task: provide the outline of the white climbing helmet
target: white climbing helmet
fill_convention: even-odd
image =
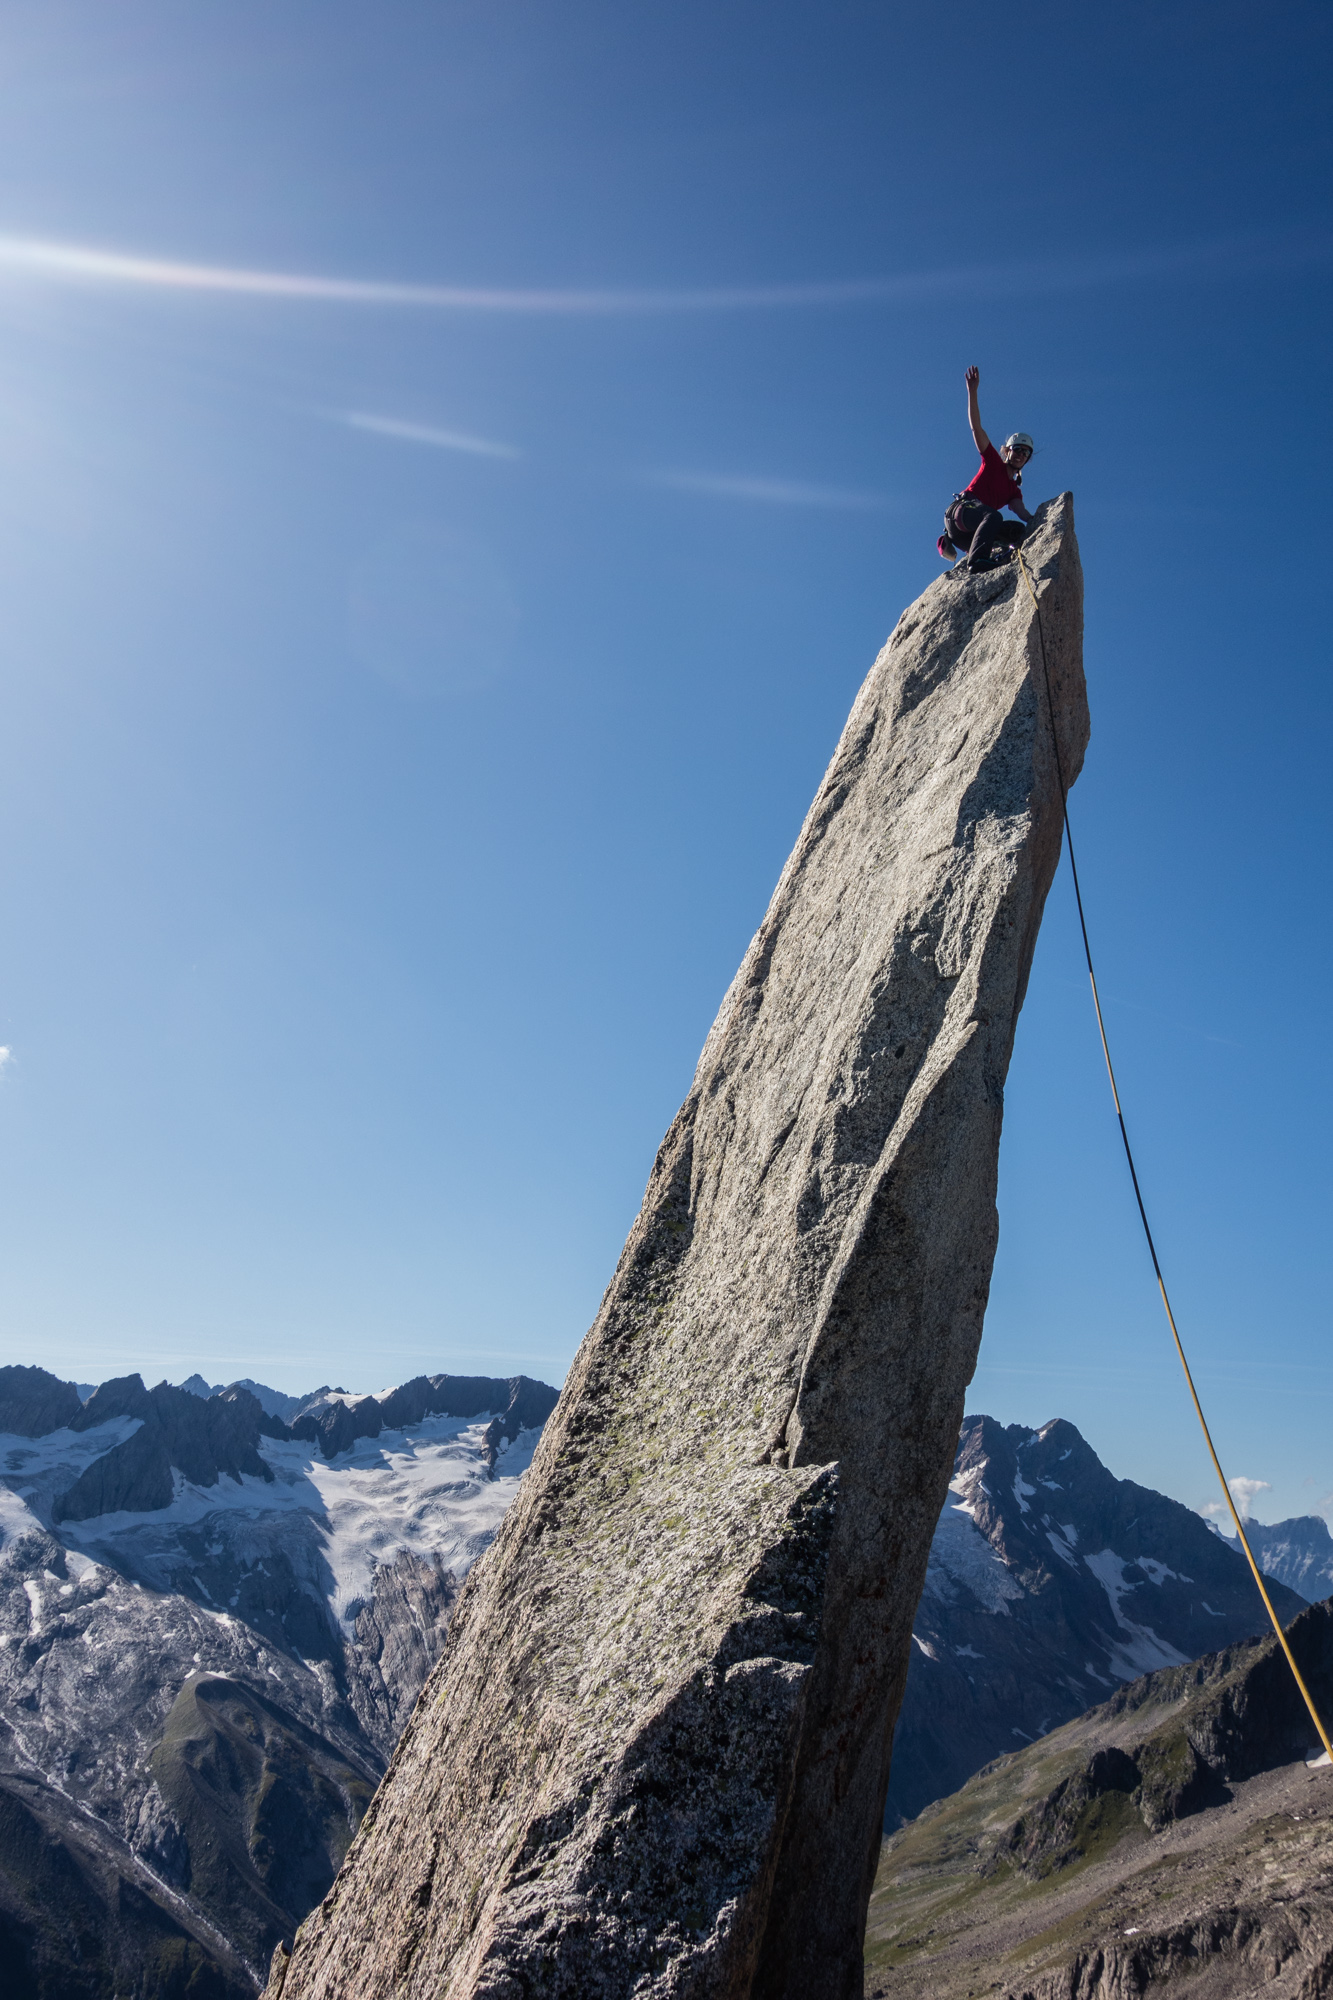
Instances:
[[[1006,439],[1004,449],[1006,453],[1013,447],[1024,449],[1030,458],[1033,454],[1035,449],[1033,440],[1030,435],[1024,432],[1014,432]]]

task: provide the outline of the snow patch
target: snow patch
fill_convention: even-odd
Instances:
[[[1093,1555],[1085,1555],[1084,1562],[1106,1592],[1115,1623],[1122,1637],[1110,1650],[1109,1665],[1117,1678],[1127,1681],[1163,1667],[1187,1664],[1187,1657],[1157,1635],[1150,1627],[1138,1625],[1127,1617],[1121,1607],[1121,1599],[1132,1593],[1136,1586],[1125,1581],[1124,1572],[1130,1565],[1108,1548]]]
[[[975,1520],[977,1501],[975,1495],[980,1494],[990,1497],[982,1477],[983,1467],[975,1464],[966,1471],[957,1475],[950,1481],[949,1491],[958,1497],[955,1503],[956,1511],[964,1513]]]
[[[989,1613],[1008,1616],[1008,1603],[1023,1596],[1022,1588],[979,1527],[967,1505],[946,1504],[932,1540],[924,1592],[945,1605],[956,1603],[960,1589],[967,1592]]]
[[[1174,1571],[1164,1564],[1154,1559],[1143,1557],[1136,1558],[1137,1565],[1148,1577],[1153,1584],[1160,1586],[1166,1578],[1187,1583],[1193,1582],[1190,1578]]]
[[[433,1416],[409,1427],[360,1440],[330,1463],[310,1441],[260,1439],[259,1448],[274,1476],[271,1482],[249,1475],[204,1488],[178,1477],[170,1506],[149,1512],[116,1512],[61,1525],[62,1538],[75,1549],[70,1561],[103,1562],[126,1575],[146,1578],[152,1588],[174,1590],[184,1562],[183,1539],[224,1547],[248,1573],[284,1557],[350,1636],[357,1613],[373,1596],[375,1570],[405,1548],[462,1576],[491,1541],[531,1459],[541,1432],[525,1431],[498,1455],[494,1475],[488,1468],[485,1437],[489,1414],[474,1419]],[[203,1580],[195,1557],[187,1566]]]

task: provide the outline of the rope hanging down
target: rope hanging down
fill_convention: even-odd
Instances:
[[[1116,1082],[1102,1012],[1078,876],[1068,806],[1039,602],[1020,546],[1015,552],[1034,607],[1062,809],[1064,833],[1097,1023],[1121,1137],[1138,1210],[1166,1316],[1196,1414],[1232,1520],[1264,1604],[1325,1751],[1333,1763],[1333,1742],[1302,1676],[1251,1549],[1205,1417],[1173,1313],[1142,1196]]]

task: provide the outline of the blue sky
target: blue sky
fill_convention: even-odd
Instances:
[[[1164,1262],[1224,1458],[1266,1518],[1333,1505],[1328,1006],[1328,396],[1330,15],[1317,5],[1021,6],[980,25],[919,5],[427,5],[46,3],[0,20],[0,671],[3,675],[0,1318],[6,1355],[89,1380],[120,1371],[375,1387],[427,1369],[562,1374],[592,1316],[717,1004],[765,905],[857,687],[902,607],[932,579],[941,507],[972,470],[961,373],[975,359],[989,428],[1036,435],[1030,493],[1074,489],[1086,571],[1093,747],[1072,804],[1109,1025]],[[1063,875],[1052,897],[1010,1076],[993,1299],[971,1406],[1010,1421],[1074,1420],[1115,1470],[1201,1505],[1213,1497],[1131,1207]]]

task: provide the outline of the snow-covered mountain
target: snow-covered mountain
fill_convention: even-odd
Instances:
[[[1244,1558],[1186,1506],[1109,1473],[1072,1424],[1058,1420],[1035,1431],[980,1416],[964,1420],[953,1479],[935,1536],[917,1621],[907,1687],[895,1738],[886,1825],[893,1826],[955,1790],[983,1765],[1073,1718],[1121,1684],[1155,1669],[1180,1664],[1265,1629],[1267,1620]],[[1306,1600],[1275,1580],[1271,1592],[1280,1616],[1290,1620]]]
[[[1252,1520],[1246,1523],[1246,1534],[1256,1558],[1264,1572],[1313,1603],[1333,1594],[1333,1536],[1322,1516],[1304,1516],[1269,1525]],[[1240,1545],[1232,1538],[1227,1538],[1238,1551]]]
[[[441,1643],[460,1580],[497,1531],[557,1393],[527,1379],[427,1377],[372,1398],[325,1388],[297,1402],[296,1431],[239,1384],[204,1398],[191,1387],[146,1389],[137,1376],[102,1385],[87,1399],[39,1369],[0,1369],[0,1961],[29,1968],[36,1989],[96,2000],[124,1991],[149,2000],[239,2000],[261,1984],[273,1946],[326,1891]]]

